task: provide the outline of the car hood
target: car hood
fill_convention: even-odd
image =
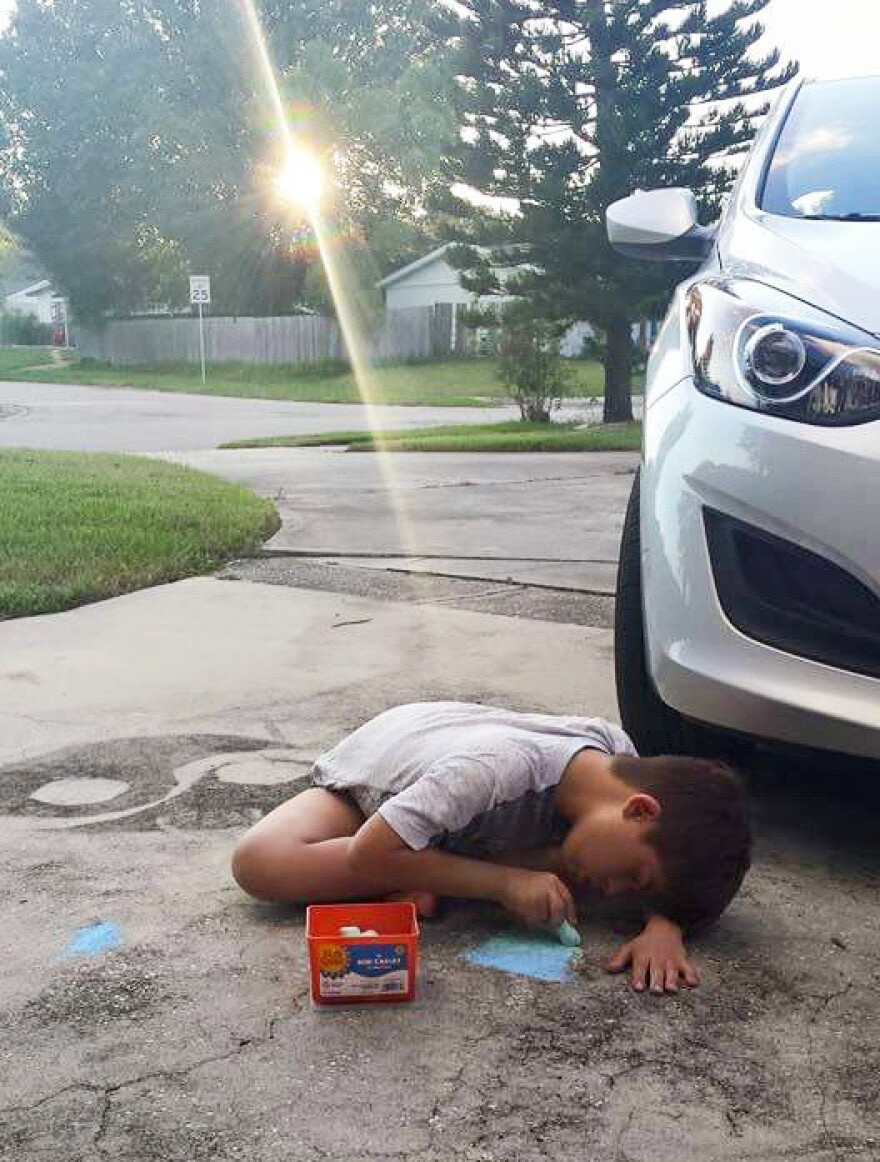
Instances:
[[[721,264],[726,273],[767,283],[845,320],[875,335],[880,335],[880,222],[840,222],[789,218],[753,211],[747,215],[741,211],[722,227],[718,241]]]

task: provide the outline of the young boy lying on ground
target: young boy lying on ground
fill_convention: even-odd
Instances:
[[[415,900],[422,915],[433,914],[437,896],[480,898],[497,902],[522,921],[539,926],[577,920],[573,890],[589,886],[607,895],[641,892],[648,917],[643,932],[620,949],[605,967],[617,972],[632,964],[632,987],[661,993],[700,983],[684,947],[683,930],[716,918],[735,895],[749,866],[750,834],[746,793],[735,773],[721,763],[680,757],[640,758],[623,730],[601,719],[523,713],[468,703],[438,702],[399,706],[369,721],[316,761],[312,773],[314,786],[279,806],[247,832],[235,849],[232,872],[242,889],[263,900],[309,902],[354,900],[393,894]]]

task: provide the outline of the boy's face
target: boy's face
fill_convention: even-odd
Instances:
[[[663,889],[663,871],[658,854],[647,839],[659,813],[659,806],[651,797],[640,793],[630,797],[624,805],[606,806],[575,822],[562,845],[563,860],[567,874],[580,886],[589,886],[609,896],[635,891],[659,891]]]

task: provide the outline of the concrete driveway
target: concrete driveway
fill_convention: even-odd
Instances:
[[[174,454],[167,458],[243,483],[274,501],[284,524],[266,547],[268,553],[352,566],[470,578],[599,593],[613,593],[620,531],[638,457],[637,453],[484,454],[432,453],[348,453],[340,448],[289,449],[273,448]]]
[[[196,579],[63,614],[0,624],[0,839],[5,970],[0,981],[0,1158],[14,1162],[253,1160],[367,1162],[523,1162],[567,1158],[648,1162],[706,1159],[821,1162],[880,1157],[880,1012],[878,860],[873,822],[878,791],[838,769],[810,773],[789,763],[756,763],[759,848],[745,889],[718,926],[694,945],[704,982],[698,990],[663,1000],[633,993],[598,967],[627,929],[588,901],[583,954],[556,981],[469,963],[493,937],[517,935],[496,909],[460,903],[423,930],[424,977],[414,1006],[322,1012],[309,1006],[302,911],[253,904],[230,881],[227,861],[237,833],[302,784],[313,756],[365,718],[391,704],[417,698],[467,698],[547,710],[614,714],[610,635],[606,630],[245,582]]]

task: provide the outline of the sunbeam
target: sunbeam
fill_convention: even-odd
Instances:
[[[307,216],[316,240],[352,369],[375,443],[383,484],[396,521],[401,547],[401,557],[417,557],[420,553],[404,506],[403,492],[397,481],[392,463],[393,454],[385,448],[376,409],[376,394],[368,352],[369,346],[344,283],[344,278],[330,242],[331,234],[322,217],[321,202],[324,191],[324,176],[318,157],[297,139],[286,113],[260,19],[252,0],[239,0],[256,52],[264,85],[274,113],[282,146],[282,160],[276,174],[276,185],[279,193],[285,200],[296,204]]]

